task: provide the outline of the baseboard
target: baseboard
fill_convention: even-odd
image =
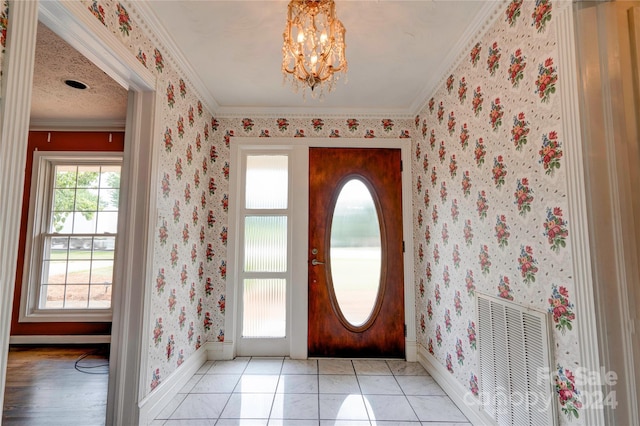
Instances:
[[[88,344],[111,343],[111,335],[17,335],[15,336],[10,336],[9,344],[34,345],[59,344]]]
[[[200,368],[207,360],[207,351],[204,345],[192,355],[186,359],[184,363],[159,384],[152,392],[139,403],[140,415],[139,425],[148,425],[158,416],[165,407]]]
[[[210,342],[203,345],[207,353],[207,360],[213,361],[218,360],[230,360],[234,359],[234,346],[232,342]]]
[[[405,358],[407,362],[417,362],[417,347],[418,349],[417,342],[414,340],[406,340],[405,343]]]
[[[418,361],[430,374],[473,425],[483,426],[496,424],[492,418],[487,415],[482,408],[479,400],[469,393],[471,392],[457,381],[436,358],[431,355],[423,345],[418,345]]]

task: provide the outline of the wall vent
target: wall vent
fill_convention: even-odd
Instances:
[[[477,302],[478,324],[478,334],[481,398],[484,409],[495,421],[499,425],[516,425],[520,426],[557,425],[558,421],[557,410],[553,391],[550,344],[549,322],[547,313],[530,309],[506,300],[478,293]]]

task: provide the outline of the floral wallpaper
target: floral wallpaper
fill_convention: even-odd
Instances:
[[[578,366],[579,356],[575,331],[576,314],[569,234],[572,223],[567,207],[562,120],[557,90],[561,85],[553,2],[512,0],[486,34],[475,45],[413,120],[390,119],[270,117],[214,118],[166,58],[164,52],[143,34],[124,4],[111,0],[81,0],[92,15],[121,39],[135,57],[158,77],[164,91],[157,93],[161,130],[155,148],[160,150],[157,181],[158,207],[153,248],[155,277],[147,284],[151,292],[151,327],[147,330],[148,366],[144,387],[147,395],[207,341],[224,341],[224,332],[229,160],[229,137],[359,137],[412,138],[414,160],[412,165],[418,340],[452,375],[475,395],[479,393],[474,295],[479,291],[551,313],[554,325],[555,367],[552,375],[564,423],[580,424],[582,400],[573,372]],[[8,1],[2,0],[0,7],[0,41],[3,53],[8,16]]]
[[[8,24],[9,12],[9,5],[8,0],[2,0],[0,3],[0,82],[1,82],[3,66],[3,61],[6,45],[6,41]]]
[[[114,33],[139,61],[158,77],[158,85],[165,89],[157,93],[156,107],[160,110],[158,128],[162,129],[154,146],[159,150],[157,185],[157,205],[156,230],[152,249],[155,275],[147,285],[151,293],[149,315],[150,327],[147,331],[148,370],[144,372],[147,378],[143,384],[146,396],[173,372],[205,342],[216,339],[223,323],[224,301],[224,283],[226,231],[219,206],[223,196],[215,184],[225,179],[225,163],[217,160],[211,138],[215,121],[180,74],[172,66],[159,47],[153,44],[134,21],[125,5],[116,1],[103,0],[99,1],[83,1],[87,11]]]
[[[562,414],[562,423],[579,420],[582,404],[579,391],[572,379],[579,360],[577,337],[573,331],[576,318],[573,302],[574,290],[570,244],[571,218],[567,208],[567,183],[558,89],[562,82],[562,70],[557,69],[558,55],[553,3],[546,0],[528,1],[512,0],[488,31],[473,47],[415,118],[412,145],[413,153],[413,196],[416,257],[415,261],[418,340],[462,385],[478,397],[479,370],[476,337],[475,294],[481,292],[550,313],[555,327],[553,335],[555,357],[552,377]]]
[[[148,367],[145,389],[147,395],[206,342],[224,341],[224,326],[227,259],[226,255],[229,195],[230,137],[306,137],[409,138],[410,120],[343,118],[289,118],[285,117],[218,119],[211,116],[186,82],[172,67],[168,57],[143,34],[124,4],[108,0],[83,0],[88,12],[119,37],[140,62],[157,76],[164,91],[158,93],[157,106],[160,110],[161,133],[155,147],[160,150],[156,191],[158,204],[153,252],[154,281],[148,284],[152,293],[150,311],[151,326],[148,332]]]

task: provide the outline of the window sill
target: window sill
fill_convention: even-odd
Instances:
[[[79,309],[77,310],[38,310],[25,314],[21,313],[19,320],[19,322],[95,322],[112,322],[112,312],[110,309],[106,310],[89,310]]]

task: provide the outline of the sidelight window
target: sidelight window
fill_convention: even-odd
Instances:
[[[249,154],[245,158],[244,205],[242,209],[243,255],[241,276],[243,309],[242,318],[242,338],[286,338],[286,316],[287,284],[289,280],[289,157],[285,155],[267,155]]]

